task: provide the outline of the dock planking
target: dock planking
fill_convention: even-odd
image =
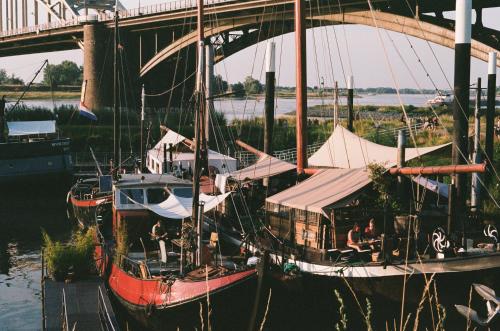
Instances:
[[[55,330],[119,330],[117,322],[103,282],[99,277],[92,277],[85,280],[67,283],[54,281],[48,278],[44,279],[43,283],[44,299],[43,297],[44,313],[44,330],[50,331]],[[99,288],[102,294],[101,300],[99,300]],[[66,315],[64,312],[64,300],[66,303]],[[67,315],[67,327],[65,321]]]

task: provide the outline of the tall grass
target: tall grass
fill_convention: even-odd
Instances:
[[[75,231],[68,243],[64,243],[52,240],[45,230],[42,230],[42,234],[44,251],[44,257],[46,262],[49,275],[57,280],[65,280],[71,273],[74,278],[81,278],[87,276],[95,270],[94,259],[94,241],[95,229],[90,227],[86,232],[80,231]]]

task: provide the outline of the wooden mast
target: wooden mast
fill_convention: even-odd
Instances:
[[[114,100],[113,104],[114,108],[114,156],[112,173],[115,180],[119,171],[120,165],[120,143],[121,137],[120,126],[119,102],[118,93],[118,54],[118,22],[119,18],[118,7],[118,0],[115,3],[114,28],[114,45],[113,72],[114,76],[113,83],[113,94]]]
[[[306,80],[307,78],[306,63],[306,47],[305,18],[305,4],[304,0],[295,0],[295,37],[296,59],[296,131],[297,153],[297,173],[302,175],[304,168],[307,168],[307,154],[306,150],[307,142],[307,86]]]
[[[193,179],[193,185],[192,218],[192,222],[199,222],[200,220],[199,210],[200,178],[202,165],[200,155],[204,139],[204,135],[201,131],[204,122],[203,119],[205,103],[203,83],[204,75],[203,76],[204,62],[204,42],[203,17],[204,13],[203,6],[203,0],[198,0],[197,11],[198,46],[197,50],[198,54],[196,92],[196,98],[197,102],[195,112],[195,147]],[[200,256],[201,246],[200,248],[201,238],[201,234],[199,230],[197,232],[197,242],[198,244],[196,258],[196,265],[201,266]],[[197,229],[203,228],[197,226]]]

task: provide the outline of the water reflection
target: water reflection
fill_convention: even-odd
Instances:
[[[41,330],[41,262],[40,257],[41,235],[41,228],[45,229],[50,235],[60,239],[67,237],[72,226],[66,221],[65,206],[65,196],[59,192],[51,192],[46,189],[40,191],[32,188],[27,188],[21,192],[17,191],[0,192],[0,330]]]

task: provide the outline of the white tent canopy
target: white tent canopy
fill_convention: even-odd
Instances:
[[[387,168],[394,167],[397,163],[397,148],[376,144],[358,136],[338,124],[332,134],[322,147],[313,154],[308,160],[309,166],[318,167],[345,168],[365,168],[368,164],[373,163],[383,164]],[[406,148],[405,155],[406,162],[410,160],[445,147],[451,144],[451,143],[430,147]]]
[[[194,152],[190,151],[191,141],[187,138],[179,134],[172,130],[168,129],[165,134],[157,144],[152,149],[147,152],[147,168],[153,173],[162,173],[164,168],[164,162],[172,161],[174,166],[181,167],[187,169],[194,166]],[[208,165],[217,168],[222,173],[229,171],[233,171],[237,169],[237,161],[236,159],[209,149],[208,152]],[[164,160],[164,148],[170,149],[170,143],[174,148],[172,155],[172,160],[170,160],[170,153],[166,152],[166,160]],[[182,143],[184,146],[175,147]]]
[[[371,182],[367,171],[360,169],[323,169],[304,181],[266,199],[266,202],[284,206],[323,214],[325,217],[329,218],[329,210],[346,204],[354,196],[358,193]]]
[[[41,134],[50,134],[56,132],[56,121],[52,120],[47,121],[23,121],[7,122],[8,130],[8,136],[21,136]]]
[[[151,204],[147,205],[147,208],[160,216],[171,219],[182,219],[191,217],[192,213],[192,208],[193,198],[190,196],[186,197],[182,197],[178,195],[171,194],[166,200],[158,204]],[[211,196],[201,193],[199,199],[199,201],[204,203],[204,211],[206,212],[211,210],[224,201],[225,199],[231,192],[215,196]]]
[[[255,163],[245,168],[235,171],[229,173],[217,174],[215,182],[216,187],[222,192],[224,193],[226,184],[228,178],[238,181],[251,181],[274,176],[296,168],[295,165],[263,153]]]

